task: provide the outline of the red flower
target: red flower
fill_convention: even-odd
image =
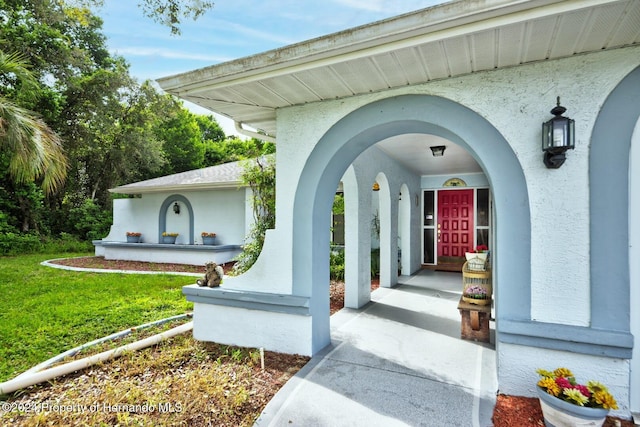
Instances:
[[[555,379],[556,384],[563,389],[566,388],[573,388],[573,386],[567,378],[561,377],[559,377]]]

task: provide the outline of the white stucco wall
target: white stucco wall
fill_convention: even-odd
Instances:
[[[640,63],[640,47],[622,49],[476,74],[367,95],[282,109],[278,112],[277,204],[276,229],[269,232],[264,250],[250,280],[238,281],[238,289],[262,290],[291,293],[293,277],[292,255],[294,198],[303,168],[316,143],[331,127],[348,114],[375,101],[403,94],[425,94],[447,98],[472,110],[488,120],[510,144],[520,163],[526,180],[531,214],[531,319],[535,321],[580,326],[590,326],[590,244],[589,225],[591,221],[605,221],[607,218],[589,218],[589,143],[595,120],[605,100],[615,86]],[[595,356],[502,343],[498,349],[501,392],[532,395],[536,369],[542,363],[571,367],[580,377],[593,378],[595,373],[602,372],[619,402],[623,415],[629,408],[623,407],[629,399],[630,364],[628,360]],[[551,118],[556,96],[561,96],[561,104],[567,108],[567,116],[575,119],[576,149],[567,153],[567,161],[560,169],[550,170],[543,165],[540,144],[541,123]],[[632,273],[632,287],[637,288],[638,273],[635,269]],[[496,212],[495,227],[500,228],[500,216],[510,212]],[[632,226],[632,242],[636,242],[638,230]],[[637,199],[631,206],[638,211]]]
[[[640,218],[640,119],[635,128],[632,141],[630,160],[630,185],[629,189],[630,207],[629,219],[630,247],[630,283],[631,317],[630,321],[631,332],[634,336],[635,342],[631,364],[631,377],[630,392],[631,412],[640,413],[640,261],[640,224],[637,219]]]
[[[530,396],[536,396],[535,386],[539,378],[535,371],[539,368],[551,370],[561,367],[568,367],[575,375],[577,380],[583,384],[590,380],[600,381],[607,386],[618,403],[619,411],[612,411],[612,415],[627,417],[629,409],[627,405],[629,401],[629,361],[625,360],[566,352],[540,348],[501,343],[498,352],[498,360],[509,360],[508,364],[501,366],[500,378],[509,378],[508,384],[500,383],[500,391],[511,395]]]
[[[246,213],[251,208],[247,204],[247,188],[239,189],[222,189],[206,191],[197,191],[178,193],[188,199],[194,211],[194,244],[202,244],[201,232],[215,232],[217,236],[217,243],[227,245],[241,245],[244,241],[248,225]],[[163,202],[170,196],[177,193],[170,193],[144,194],[141,198],[123,199],[115,199],[113,203],[113,223],[109,235],[102,240],[109,241],[126,241],[126,231],[142,232],[143,243],[158,243],[160,209]],[[177,216],[170,207],[166,215],[166,231],[180,233],[175,243],[189,244],[189,217],[186,209],[181,203],[181,213]]]
[[[315,144],[331,126],[347,114],[362,106],[377,100],[401,94],[428,94],[448,98],[473,110],[489,120],[509,142],[519,159],[527,181],[532,221],[532,305],[532,320],[584,326],[589,325],[589,215],[588,170],[589,137],[596,117],[603,102],[614,86],[640,62],[639,48],[629,48],[477,74],[374,94],[295,107],[279,110],[278,123],[277,212],[276,229],[268,238],[281,259],[291,260],[293,197],[302,169]],[[543,166],[540,144],[541,123],[551,118],[550,110],[559,94],[568,116],[576,120],[576,149],[567,154],[568,159],[560,169],[550,170]],[[291,283],[291,271],[286,265],[280,270],[282,282]],[[568,248],[565,242],[573,242]]]

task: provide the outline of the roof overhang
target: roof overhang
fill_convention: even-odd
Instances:
[[[374,92],[468,74],[633,45],[640,43],[640,0],[460,0],[421,10],[274,50],[158,80],[165,91],[272,136],[276,136],[276,111],[280,108]]]
[[[161,193],[175,192],[179,193],[187,191],[201,191],[217,189],[236,189],[240,187],[247,186],[243,183],[242,176],[243,171],[242,162],[236,161],[200,169],[183,172],[142,181],[120,186],[108,190],[113,193],[134,195],[138,194]]]

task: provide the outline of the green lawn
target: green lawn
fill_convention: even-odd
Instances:
[[[194,282],[194,278],[161,274],[149,275],[74,272],[41,266],[40,262],[49,259],[89,255],[85,254],[43,255],[39,254],[13,257],[0,257],[0,381],[5,381],[39,363],[64,351],[87,342],[124,329],[192,310],[192,304],[187,302],[181,291],[181,287]]]

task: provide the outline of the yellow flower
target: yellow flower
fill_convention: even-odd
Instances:
[[[586,405],[590,399],[583,395],[579,390],[575,389],[564,389],[563,393],[566,397],[566,400],[577,405],[582,406]]]
[[[548,377],[553,378],[554,376],[553,372],[542,369],[537,369],[536,371],[540,376],[544,377]]]
[[[558,396],[561,391],[559,386],[558,386],[553,378],[545,377],[540,379],[537,385],[541,387],[542,388],[546,389],[547,393],[548,393],[556,397]]]
[[[618,409],[617,403],[614,397],[609,393],[605,391],[596,391],[592,396],[596,403],[600,405],[605,409],[614,409],[614,410]]]
[[[569,369],[561,367],[556,369],[553,372],[556,378],[557,377],[563,377],[565,378],[572,377],[574,376],[572,372]]]

